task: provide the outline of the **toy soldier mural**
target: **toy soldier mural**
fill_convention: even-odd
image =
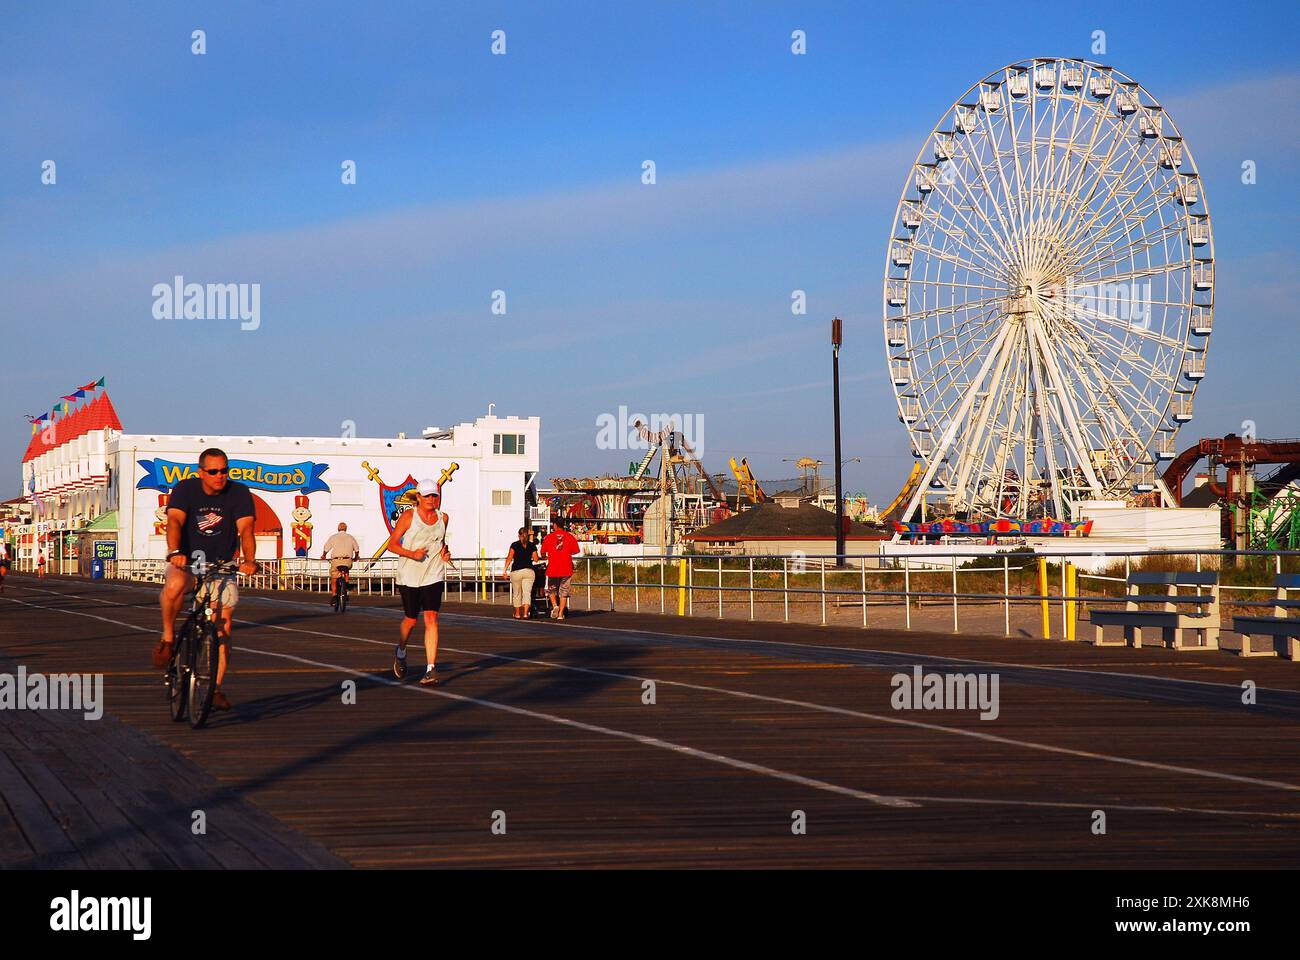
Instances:
[[[313,525],[310,520],[312,514],[309,508],[309,497],[303,494],[295,495],[292,515],[293,521],[291,528],[295,557],[307,557],[311,546]]]

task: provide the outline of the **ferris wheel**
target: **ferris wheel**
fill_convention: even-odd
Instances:
[[[1211,224],[1197,167],[1171,116],[1137,83],[1115,69],[1082,60],[1039,58],[1009,65],[978,82],[945,112],[922,146],[901,193],[887,252],[883,310],[886,351],[899,412],[924,471],[903,518],[917,510],[1020,519],[1048,515],[1068,520],[1081,500],[1125,498],[1154,490],[1168,497],[1155,467],[1175,457],[1176,430],[1192,418],[1192,400],[1204,371],[1213,318],[1214,263]]]

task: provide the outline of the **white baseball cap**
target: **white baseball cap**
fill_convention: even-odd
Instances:
[[[437,484],[431,479],[426,479],[419,482],[417,490],[420,496],[427,496],[439,493]]]

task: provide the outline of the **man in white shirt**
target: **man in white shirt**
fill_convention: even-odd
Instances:
[[[347,524],[341,521],[338,525],[338,531],[327,540],[323,548],[322,559],[329,560],[330,574],[330,585],[329,594],[333,605],[338,575],[342,575],[346,581],[352,563],[359,557],[359,545],[355,538],[347,532]]]

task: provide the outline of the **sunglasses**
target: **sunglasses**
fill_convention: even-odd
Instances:
[[[211,476],[222,475],[228,474],[230,468],[226,467],[224,468],[218,468],[210,469],[204,468],[203,472]]]

